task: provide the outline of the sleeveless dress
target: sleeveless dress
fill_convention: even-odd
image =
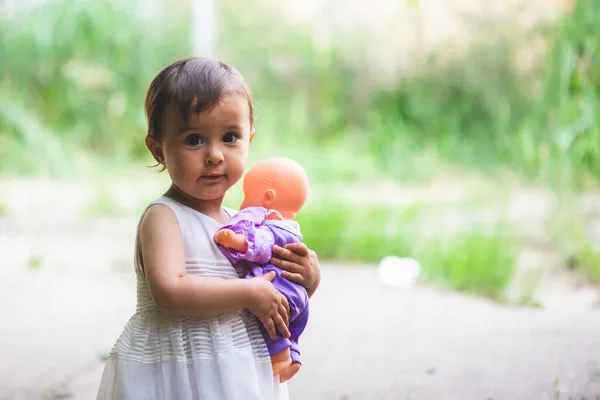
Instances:
[[[139,223],[138,223],[134,258],[137,283],[137,301],[136,312],[129,321],[110,352],[100,383],[97,400],[288,400],[287,385],[279,383],[279,377],[273,377],[270,357],[255,317],[246,310],[221,315],[206,319],[190,316],[177,316],[160,311],[152,300],[138,256]],[[218,279],[239,279],[237,272],[213,242],[213,236],[222,225],[215,220],[195,210],[164,196],[149,204],[166,204],[175,213],[182,233],[185,248],[186,274]]]

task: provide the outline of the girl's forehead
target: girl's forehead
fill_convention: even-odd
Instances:
[[[224,96],[216,105],[197,114],[192,106],[188,113],[186,121],[180,106],[173,102],[166,108],[165,117],[166,124],[165,128],[170,131],[178,131],[187,127],[193,127],[204,128],[212,126],[216,124],[220,125],[225,124],[245,126],[251,124],[250,106],[245,96],[238,94],[230,94]]]
[[[239,95],[228,95],[223,97],[219,103],[213,107],[200,113],[189,112],[187,123],[201,126],[229,122],[235,123],[250,122],[250,108],[247,100],[243,97]]]

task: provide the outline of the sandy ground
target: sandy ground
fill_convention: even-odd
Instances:
[[[524,399],[600,399],[600,313],[597,290],[587,287],[576,287],[560,276],[542,288],[543,308],[525,308],[495,304],[487,300],[426,287],[417,287],[401,290],[382,286],[373,266],[355,266],[324,263],[322,286],[312,300],[310,324],[301,340],[304,367],[290,385],[292,399]],[[103,368],[102,356],[107,353],[135,307],[135,284],[130,264],[135,217],[85,218],[71,210],[73,206],[47,193],[34,195],[8,198],[8,214],[0,219],[0,399],[93,399]],[[0,185],[0,193],[7,194],[6,186]]]
[[[305,365],[289,387],[294,399],[567,399],[600,398],[600,311],[590,307],[539,309],[504,307],[481,299],[424,288],[396,290],[381,285],[373,268],[333,266],[324,265],[323,284],[313,299],[310,324],[301,342]],[[106,353],[133,311],[135,286],[129,273],[84,273],[22,270],[2,273],[0,284],[0,309],[3,317],[0,371],[0,399],[93,399],[102,371],[102,354]]]

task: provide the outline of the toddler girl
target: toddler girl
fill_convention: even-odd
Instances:
[[[289,306],[284,296],[272,286],[273,273],[250,279],[239,279],[235,270],[212,240],[215,232],[235,214],[221,205],[225,194],[243,175],[249,147],[254,137],[252,99],[246,83],[238,71],[226,64],[203,58],[190,58],[173,63],[160,72],[150,85],[145,104],[148,126],[146,144],[156,161],[168,171],[172,184],[164,195],[148,205],[138,224],[134,259],[137,282],[137,309],[113,347],[103,373],[97,399],[128,400],[132,399],[271,400],[288,398],[287,387],[273,376],[270,357],[259,328],[258,322],[274,337],[277,331],[288,338]],[[319,263],[315,254],[300,243],[286,248],[274,247],[272,263],[284,269],[283,276],[305,287],[309,295],[313,294],[320,281]]]

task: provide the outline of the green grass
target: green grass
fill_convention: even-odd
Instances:
[[[571,267],[576,269],[589,279],[597,284],[600,283],[600,250],[597,249],[588,244],[583,244],[578,249],[577,253],[571,256],[568,261]]]
[[[350,35],[326,48],[316,47],[311,34],[285,25],[274,11],[261,4],[239,15],[240,0],[221,1],[218,25],[221,31],[218,56],[235,65],[247,77],[257,102],[257,139],[250,153],[250,166],[261,158],[278,155],[294,157],[304,165],[313,183],[321,185],[389,180],[405,183],[430,181],[440,176],[474,174],[506,181],[507,176],[564,191],[598,187],[600,168],[600,2],[593,0],[576,0],[572,12],[550,26],[542,26],[532,34],[542,36],[550,49],[533,72],[515,69],[516,44],[502,32],[483,32],[494,41],[472,47],[464,58],[448,64],[438,63],[435,53],[417,75],[396,77],[382,87],[374,85],[373,73],[356,54],[363,54],[365,44]],[[177,0],[168,18],[140,16],[131,2],[59,0],[45,3],[28,14],[0,15],[0,164],[0,175],[65,176],[102,169],[106,175],[149,160],[144,144],[145,124],[143,105],[145,90],[158,70],[175,59],[190,56],[188,2]],[[359,210],[338,204],[338,200],[317,199],[299,217],[308,244],[324,258],[376,262],[389,253],[414,257],[424,264],[423,279],[442,283],[463,290],[497,298],[511,277],[517,247],[509,231],[474,229],[451,236],[424,238],[415,233],[420,216],[428,211],[418,207],[407,210],[386,210],[374,205]],[[558,227],[556,239],[577,269],[593,280],[600,281],[599,256],[585,231],[573,224],[570,238]],[[101,186],[84,211],[87,216],[120,214],[122,207]],[[239,185],[227,196],[226,204],[236,209],[242,197]],[[356,42],[350,58],[347,45]]]
[[[425,245],[420,251],[424,266],[424,280],[442,283],[458,290],[486,296],[495,299],[499,299],[512,279],[518,250],[514,238],[501,231],[495,232],[474,231],[440,240],[435,240]]]
[[[465,57],[448,65],[436,62],[436,54],[419,73],[409,78],[398,76],[382,88],[372,84],[373,76],[358,62],[348,57],[346,43],[357,39],[350,36],[326,49],[315,46],[311,34],[282,25],[279,16],[268,7],[258,6],[239,18],[239,0],[220,2],[219,24],[221,31],[218,56],[238,67],[247,78],[256,96],[259,155],[293,155],[301,160],[314,180],[368,181],[384,177],[405,181],[428,180],[451,167],[493,174],[509,169],[531,180],[558,187],[597,185],[600,174],[600,72],[597,54],[600,48],[600,4],[593,0],[577,0],[572,12],[551,26],[538,29],[533,35],[542,35],[550,45],[537,70],[526,72],[515,69],[515,44],[502,32],[485,32],[493,41],[472,48]],[[143,97],[151,78],[167,63],[190,54],[188,4],[180,0],[173,15],[157,22],[139,14],[131,4],[104,0],[92,2],[61,0],[45,4],[29,13],[0,17],[0,58],[6,60],[0,66],[0,174],[63,175],[78,171],[90,152],[100,156],[98,163],[119,164],[147,158],[144,139]],[[112,26],[121,26],[117,34],[106,37]],[[270,35],[264,36],[264,26],[269,26]],[[60,29],[53,28],[57,19],[61,21]],[[156,27],[149,34],[145,26],[149,25]],[[353,54],[361,54],[360,48],[352,48]],[[366,45],[359,40],[355,40],[356,47]],[[283,71],[281,65],[293,66]]]
[[[330,204],[302,211],[298,216],[306,244],[317,252],[322,259],[367,262],[377,263],[384,257],[390,255],[416,258],[422,265],[422,278],[424,282],[440,284],[462,291],[499,299],[512,278],[518,249],[516,241],[505,227],[492,230],[474,228],[468,232],[427,238],[420,234],[418,218],[428,211],[417,206],[395,211],[379,208],[355,208],[339,204]]]
[[[561,197],[560,201],[559,212],[548,221],[548,229],[552,240],[561,251],[564,256],[564,260],[566,267],[577,271],[593,282],[600,284],[600,249],[597,244],[595,245],[588,229],[593,227],[588,220],[587,223],[578,212],[576,204],[577,199],[572,196]]]

